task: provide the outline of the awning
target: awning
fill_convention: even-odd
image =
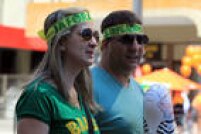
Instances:
[[[20,28],[11,27],[0,25],[0,48],[4,48],[21,49],[25,50],[40,51],[46,51],[47,49],[47,47],[46,42],[39,38],[26,37],[25,34],[24,29]]]
[[[46,41],[42,40],[41,38],[33,37],[25,37],[25,42],[27,43],[25,43],[28,47],[29,45],[29,50],[36,51],[46,51],[47,49],[47,45]]]
[[[141,77],[137,77],[136,80],[140,83],[153,82],[157,82],[167,84],[170,86],[170,89],[175,90],[180,90],[197,89],[201,89],[201,84],[195,82],[189,79],[187,79],[181,76],[175,72],[167,68],[163,69],[157,70],[149,74],[145,75]]]

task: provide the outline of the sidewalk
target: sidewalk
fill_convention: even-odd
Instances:
[[[3,134],[14,134],[13,129],[13,119],[0,119],[0,133]]]
[[[13,120],[14,120],[12,116],[13,116],[13,110],[10,109],[6,111],[5,108],[6,110],[6,105],[5,98],[4,98],[0,96],[0,134],[14,134],[13,129]],[[12,113],[12,114],[10,113],[11,111]],[[12,105],[11,106],[12,108]]]

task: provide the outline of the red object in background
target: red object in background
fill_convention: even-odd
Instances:
[[[142,75],[142,71],[140,66],[137,66],[135,70],[134,71],[133,76],[136,77],[141,77]]]
[[[27,50],[38,51],[46,51],[47,49],[47,45],[45,41],[39,38],[25,37],[25,33],[24,29],[20,28],[11,27],[0,25],[0,48],[10,48]]]
[[[183,77],[188,78],[190,77],[191,73],[191,67],[187,65],[182,65],[180,68],[180,72]]]
[[[142,71],[143,75],[147,75],[147,74],[151,73],[152,69],[152,66],[151,65],[147,63],[147,64],[142,65]]]
[[[46,51],[47,49],[47,45],[46,41],[43,40],[43,39],[35,37],[36,38],[32,37],[25,37],[25,40],[27,47],[28,45],[30,49],[34,51]]]
[[[196,69],[198,74],[201,76],[201,64],[199,65],[198,65],[197,69]]]
[[[191,66],[192,64],[192,57],[187,56],[183,56],[181,62],[182,62],[182,66],[183,65]]]

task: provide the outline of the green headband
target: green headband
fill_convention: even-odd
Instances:
[[[128,34],[143,34],[143,27],[139,24],[130,25],[126,24],[120,24],[118,25],[117,25],[107,28],[103,31],[103,39],[105,39],[119,35]]]
[[[40,37],[44,39],[49,41],[50,40],[59,32],[66,28],[68,29],[69,28],[77,24],[85,22],[92,20],[90,16],[89,12],[85,11],[85,12],[75,14],[65,17],[62,19],[53,24],[48,30],[46,37],[44,31],[44,30],[39,31],[38,34]]]

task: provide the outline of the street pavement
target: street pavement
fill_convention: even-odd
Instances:
[[[13,124],[13,119],[0,119],[0,134],[14,134],[14,130],[13,132],[14,129]]]
[[[13,109],[14,106],[9,104],[11,108],[7,109],[9,108],[6,108],[6,103],[5,98],[4,98],[0,96],[0,134],[14,134],[14,129],[13,125],[14,127],[13,123],[14,121],[13,117],[14,109],[13,111],[14,107]]]

